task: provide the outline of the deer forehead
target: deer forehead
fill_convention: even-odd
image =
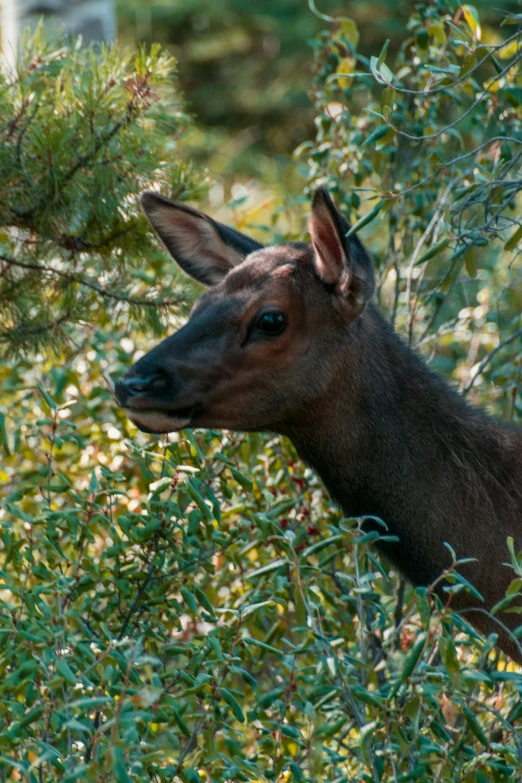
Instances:
[[[243,289],[269,289],[271,285],[292,280],[300,265],[304,262],[303,251],[290,246],[277,246],[273,247],[266,247],[252,253],[239,265],[235,267],[229,272],[224,281],[224,288],[227,292],[234,293]]]

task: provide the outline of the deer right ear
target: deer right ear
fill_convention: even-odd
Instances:
[[[258,242],[239,232],[213,220],[208,216],[184,204],[172,201],[152,191],[146,191],[141,196],[141,204],[150,223],[172,256],[184,271],[203,285],[212,286],[218,284],[232,268],[243,261],[248,254],[263,247]]]
[[[326,189],[318,188],[313,195],[311,216],[308,223],[314,254],[314,265],[317,276],[326,285],[330,287],[335,295],[334,303],[345,319],[350,322],[363,311],[375,288],[374,273],[372,263],[360,241],[355,237],[345,238],[350,226],[339,213]]]

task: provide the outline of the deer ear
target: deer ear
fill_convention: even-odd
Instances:
[[[199,282],[207,286],[217,285],[232,268],[243,261],[248,254],[262,247],[259,243],[237,231],[215,221],[205,214],[185,205],[170,200],[152,191],[146,191],[141,196],[141,203],[148,220],[175,260],[184,271]]]
[[[312,210],[308,225],[314,252],[314,263],[316,274],[324,284],[332,287],[336,295],[344,301],[343,310],[350,313],[352,319],[360,313],[373,293],[375,285],[373,266],[363,246],[357,237],[345,238],[350,226],[339,213],[326,189],[318,188],[314,193],[312,201]]]

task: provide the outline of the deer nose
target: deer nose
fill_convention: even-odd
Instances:
[[[115,388],[115,396],[120,405],[125,407],[134,396],[152,391],[159,392],[166,388],[167,382],[165,376],[158,374],[154,374],[146,376],[135,376],[128,378],[124,377],[117,382]]]

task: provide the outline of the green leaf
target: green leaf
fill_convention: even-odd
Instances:
[[[271,599],[268,600],[252,604],[251,604],[241,609],[241,619],[244,619],[256,611],[264,607],[271,607],[275,606],[275,601]]]
[[[269,709],[271,706],[286,690],[284,687],[278,687],[273,689],[267,693],[263,694],[258,700],[257,704],[263,709]]]
[[[188,492],[202,513],[207,522],[212,522],[213,514],[211,510],[203,497],[196,486],[192,479],[189,479],[186,484],[186,488]]]
[[[196,613],[198,612],[198,604],[196,598],[189,589],[181,586],[180,591],[187,606],[191,612]]]
[[[341,534],[337,534],[324,539],[322,539],[314,544],[304,549],[301,553],[301,557],[306,558],[313,554],[314,554],[331,545],[339,542],[343,540],[344,536]]]
[[[477,266],[476,251],[474,247],[475,246],[471,246],[464,255],[465,264],[467,273],[468,273],[469,277],[474,278],[477,276]]]
[[[112,749],[112,771],[114,775],[114,779],[119,783],[133,783],[127,772],[125,758],[123,750],[120,746],[114,746]]]
[[[72,686],[75,686],[78,680],[64,657],[60,657],[57,661],[56,666],[56,670],[67,683]]]
[[[284,653],[270,645],[260,641],[253,638],[244,636],[241,640],[246,644],[254,646],[266,651],[273,653],[279,656],[283,656]]]
[[[4,414],[0,412],[0,441],[3,447],[4,451],[7,456],[10,456],[11,452],[10,451],[8,438],[7,431],[5,423],[6,418]]]
[[[522,577],[522,568],[518,562],[518,558],[515,552],[514,547],[514,540],[512,536],[507,536],[507,545],[511,560],[511,565],[512,563],[513,568],[518,575]]]
[[[452,240],[448,237],[443,240],[431,246],[429,250],[425,253],[418,259],[415,261],[414,266],[418,266],[433,258],[445,249],[450,243]]]
[[[375,219],[384,205],[386,200],[383,199],[371,210],[354,224],[347,233],[346,238],[356,233]]]
[[[367,144],[371,144],[377,141],[382,138],[387,134],[390,129],[389,125],[382,125],[372,132],[364,141],[361,146],[363,147],[367,145]]]
[[[36,380],[36,386],[49,408],[53,410],[57,410],[57,405],[40,383]]]
[[[509,251],[513,250],[522,240],[522,225],[518,227],[504,245],[504,250]]]
[[[391,83],[394,77],[392,72],[386,64],[382,61],[379,68],[379,72],[383,80],[388,83]]]
[[[250,479],[234,467],[229,464],[228,468],[234,478],[240,485],[244,489],[248,492],[252,492],[253,486],[251,479]]]
[[[215,610],[212,604],[209,600],[206,595],[200,587],[194,584],[192,587],[194,593],[199,603],[211,616],[215,616]]]
[[[233,714],[236,719],[241,723],[245,722],[245,717],[241,707],[232,693],[227,689],[221,686],[220,691],[222,697],[231,708]]]
[[[94,469],[91,474],[90,481],[89,480],[88,490],[89,494],[95,494],[101,487]]]
[[[410,677],[417,665],[424,651],[428,635],[425,631],[418,634],[418,635],[412,648],[406,657],[401,672],[392,689],[389,698],[393,698],[396,694],[401,684],[403,684]]]
[[[271,563],[248,572],[244,576],[245,579],[250,580],[257,578],[257,577],[265,575],[279,569],[281,567],[289,564],[289,561],[285,558],[279,558]]]
[[[469,708],[463,706],[463,713],[467,724],[470,729],[476,738],[485,746],[489,746],[489,742],[476,718],[472,713]]]
[[[173,705],[172,709],[175,720],[184,736],[190,739],[191,735],[191,732],[184,720],[183,720],[180,709],[176,706]]]

